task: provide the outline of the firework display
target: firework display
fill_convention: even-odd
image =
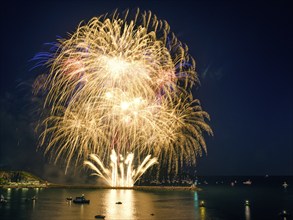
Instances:
[[[168,172],[177,172],[180,167],[195,164],[197,156],[207,149],[202,132],[213,134],[205,119],[209,119],[209,115],[202,109],[198,100],[193,98],[191,88],[198,83],[194,60],[188,53],[188,48],[179,41],[174,34],[170,32],[170,28],[166,21],[160,20],[150,12],[142,12],[138,10],[132,15],[129,11],[92,18],[88,23],[82,22],[68,38],[60,39],[52,45],[50,52],[37,54],[38,65],[46,65],[48,72],[39,76],[34,83],[34,93],[43,95],[43,117],[38,127],[40,131],[40,146],[44,146],[45,153],[50,154],[55,161],[64,161],[67,170],[70,165],[84,164],[102,177],[112,186],[123,185],[130,186],[137,180],[148,167],[158,162],[158,168],[167,167]],[[129,171],[126,175],[131,175],[132,180],[125,180],[121,177],[122,184],[115,177],[107,178],[114,173],[124,176],[124,168],[117,169],[125,163]],[[135,172],[131,167],[134,162],[141,165]],[[103,164],[107,166],[117,166],[112,170],[112,174]],[[99,165],[99,170],[90,159]],[[150,159],[151,155],[156,158]]]

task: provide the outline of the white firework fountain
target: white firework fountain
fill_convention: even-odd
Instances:
[[[157,158],[151,158],[151,155],[147,155],[141,164],[135,170],[133,163],[134,153],[129,153],[124,161],[124,159],[122,155],[117,156],[115,150],[112,150],[110,157],[111,159],[111,170],[107,169],[102,162],[98,156],[94,154],[90,154],[90,158],[93,162],[88,160],[83,163],[95,172],[91,174],[100,177],[107,182],[107,184],[113,187],[133,187],[134,183],[142,176],[145,171],[153,165],[157,163]]]

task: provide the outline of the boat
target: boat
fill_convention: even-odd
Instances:
[[[244,182],[242,183],[246,185],[251,185],[252,183],[252,181],[250,180],[248,180]]]
[[[80,196],[82,197],[75,197],[77,198],[73,199],[73,203],[80,204],[89,204],[90,202],[90,200],[85,199],[84,195]]]
[[[5,204],[9,201],[6,200],[2,200],[1,199],[0,204]]]
[[[6,204],[7,202],[7,201],[3,195],[1,195],[0,202],[0,204]]]
[[[100,219],[104,219],[106,217],[103,215],[96,215],[95,218]]]
[[[285,181],[282,185],[284,189],[285,187],[285,190],[288,186],[288,185]]]
[[[122,204],[122,202],[118,201],[120,202],[116,202],[116,204]]]
[[[201,207],[205,207],[205,202],[203,201],[201,201],[199,206]]]
[[[280,215],[279,216],[285,219],[290,216],[292,216],[285,210],[284,210],[278,214]]]

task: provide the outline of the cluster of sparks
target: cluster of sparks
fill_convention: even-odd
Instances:
[[[151,159],[151,155],[146,156],[142,163],[138,166],[137,170],[133,169],[133,164],[134,154],[129,152],[124,162],[124,158],[121,154],[119,159],[115,151],[116,150],[112,150],[111,159],[111,170],[105,168],[101,160],[95,154],[91,154],[90,157],[93,162],[89,161],[85,161],[84,164],[90,167],[94,171],[93,175],[96,175],[100,177],[105,180],[107,184],[111,186],[128,187],[132,187],[134,184],[141,176],[147,169],[157,162],[156,158]],[[124,165],[126,165],[126,171]]]
[[[191,88],[198,80],[193,59],[188,53],[188,48],[184,45],[171,33],[168,23],[160,20],[149,12],[140,13],[139,9],[132,17],[128,11],[121,14],[117,13],[92,18],[88,23],[81,23],[75,32],[66,39],[59,39],[53,46],[51,52],[38,54],[36,58],[49,69],[49,73],[40,75],[34,83],[34,93],[44,95],[43,111],[45,116],[39,126],[41,130],[40,139],[40,145],[45,147],[45,153],[50,153],[56,162],[60,160],[64,161],[67,169],[73,163],[78,166],[80,160],[112,186],[132,186],[147,168],[159,161],[158,169],[163,166],[168,167],[168,172],[176,172],[184,165],[193,165],[196,161],[196,156],[201,154],[206,148],[203,132],[212,134],[212,130],[204,120],[210,116],[201,108],[199,101],[191,96]],[[137,155],[134,162],[142,164],[136,170],[132,170],[133,155]],[[102,164],[113,166],[111,171]],[[127,167],[125,176],[123,165]],[[151,159],[151,155],[156,157]]]

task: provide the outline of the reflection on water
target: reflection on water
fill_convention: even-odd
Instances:
[[[203,220],[207,219],[206,212],[205,203],[202,199],[199,203],[198,192],[194,192],[194,200],[195,214],[195,218],[198,219]]]
[[[198,193],[196,192],[194,192],[194,205],[197,211],[198,205]]]
[[[11,195],[11,188],[7,188],[7,198],[10,199]]]
[[[245,206],[245,220],[250,220],[251,219],[250,216],[250,207],[249,206]]]
[[[153,220],[170,219],[177,220],[185,219],[206,220],[215,219],[222,220],[243,219],[247,220],[256,219],[260,219],[273,220],[277,218],[280,211],[286,209],[288,213],[293,213],[292,206],[293,199],[293,194],[290,188],[284,193],[282,188],[275,190],[271,188],[235,187],[208,187],[199,192],[183,191],[162,191],[158,190],[150,191],[128,190],[88,189],[0,189],[0,193],[8,200],[7,204],[0,204],[0,220],[7,220],[15,219],[22,220],[48,220],[81,219],[86,220],[94,219],[95,215],[105,215],[107,220],[131,220],[142,219]],[[65,199],[69,197],[74,198],[83,194],[90,200],[90,204],[76,204]],[[204,207],[200,204],[204,200]],[[37,200],[31,200],[35,196]],[[123,204],[115,204],[120,201]],[[249,202],[247,206],[245,199]],[[251,211],[253,208],[253,217]]]
[[[200,218],[201,220],[205,220],[206,218],[206,208],[204,207],[200,207]]]
[[[34,211],[35,208],[36,200],[32,200],[32,205]]]
[[[107,216],[113,216],[113,218],[131,219],[134,219],[135,213],[134,199],[133,190],[116,190],[112,189],[107,191],[105,199],[105,203]],[[116,204],[116,202],[120,202],[123,204]],[[126,210],[128,211],[126,213],[125,209]]]
[[[82,205],[84,204],[80,205],[80,218],[82,218],[84,214],[84,205]]]

